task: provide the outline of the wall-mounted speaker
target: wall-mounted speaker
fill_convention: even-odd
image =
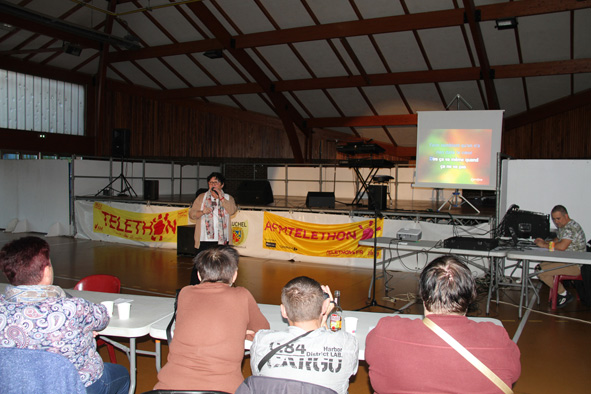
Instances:
[[[311,208],[326,208],[335,209],[335,196],[334,192],[308,192],[306,199],[306,207]]]
[[[131,131],[128,129],[113,129],[112,136],[112,157],[130,157],[130,139]]]

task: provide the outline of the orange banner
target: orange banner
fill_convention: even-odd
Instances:
[[[93,207],[93,231],[97,233],[101,233],[131,240],[146,242],[176,242],[177,238],[177,226],[188,224],[188,208],[169,212],[151,213],[145,213],[133,212],[114,208],[96,201]]]
[[[357,222],[341,224],[317,224],[298,221],[270,213],[265,211],[264,215],[263,238],[263,248],[311,256],[361,258],[374,258],[374,251],[372,247],[358,246],[359,241],[374,237],[374,219]],[[377,236],[381,236],[383,227],[383,219],[377,219]],[[380,257],[380,251],[377,256]]]

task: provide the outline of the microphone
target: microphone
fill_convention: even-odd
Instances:
[[[217,191],[213,188],[212,187],[211,191],[214,195],[215,193],[215,196],[219,199],[220,197]]]

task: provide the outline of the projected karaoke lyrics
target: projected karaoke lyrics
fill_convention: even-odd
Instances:
[[[489,183],[489,168],[491,161],[491,152],[490,148],[492,129],[436,129],[431,132],[428,139],[421,144],[419,161],[423,161],[420,166],[421,170],[420,176],[422,182],[436,182],[452,184],[469,184],[476,185]]]

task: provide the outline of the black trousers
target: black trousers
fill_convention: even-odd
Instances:
[[[197,251],[197,255],[201,252],[206,250],[209,249],[219,246],[218,242],[206,242],[202,241],[198,250]],[[197,273],[197,271],[195,263],[195,259],[193,259],[194,264],[191,273],[190,281],[190,285],[195,285],[200,283]]]

